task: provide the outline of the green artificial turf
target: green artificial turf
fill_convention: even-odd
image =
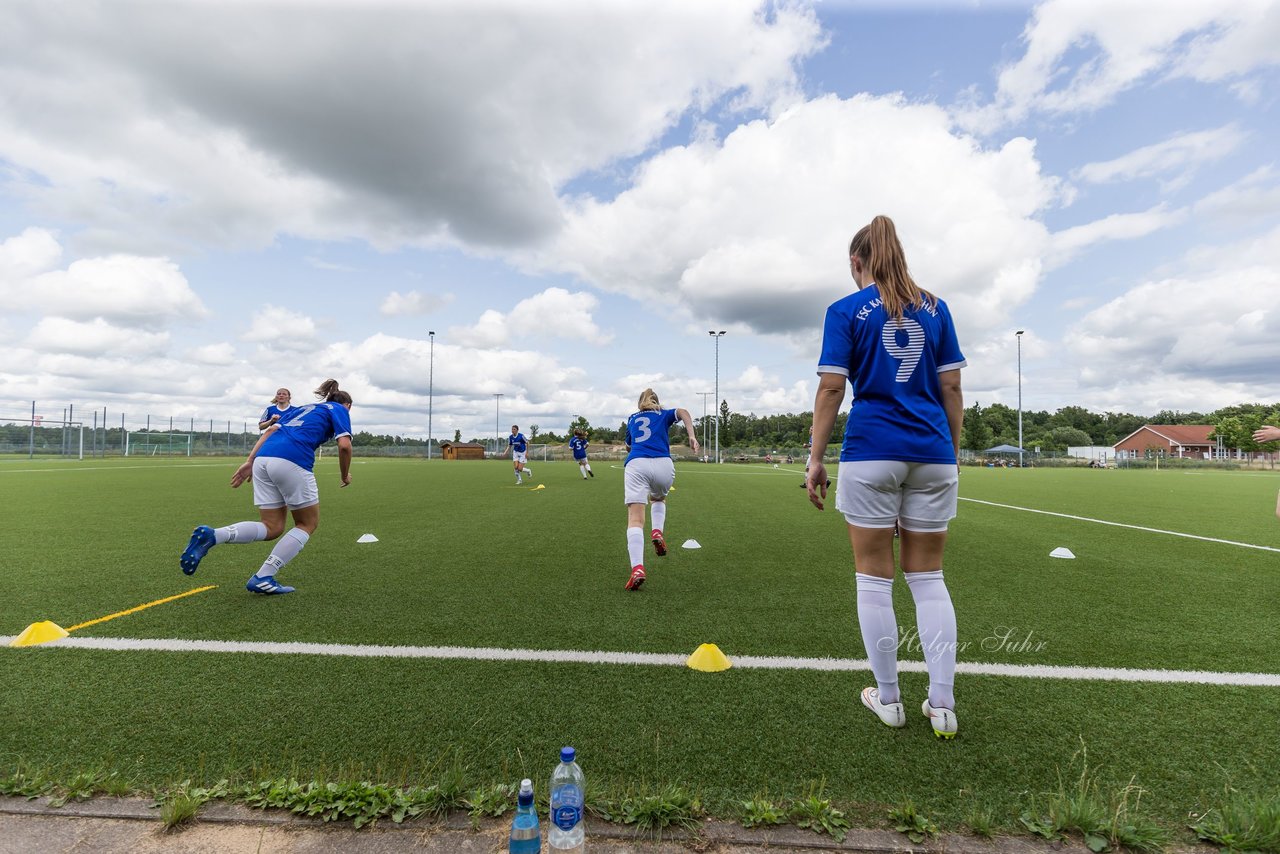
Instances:
[[[1230,787],[1267,792],[1276,783],[1270,722],[1280,715],[1280,689],[958,675],[960,739],[937,743],[917,710],[927,682],[923,674],[902,675],[910,726],[899,732],[882,727],[856,700],[870,673],[731,669],[718,675],[658,666],[79,650],[52,646],[0,650],[0,765],[115,769],[146,786],[184,779],[357,778],[419,784],[455,761],[478,783],[549,775],[559,745],[574,743],[593,786],[680,784],[723,806],[760,794],[791,798],[822,784],[826,796],[867,817],[908,799],[945,826],[986,810],[1007,827],[1039,796],[1080,775],[1084,761],[1104,788],[1144,787],[1143,807],[1172,827]],[[507,463],[357,459],[352,487],[339,490],[335,463],[320,463],[321,528],[280,577],[299,591],[286,597],[253,597],[242,586],[271,548],[265,543],[216,547],[190,579],[176,560],[193,526],[256,519],[249,488],[227,488],[233,461],[0,462],[0,636],[46,618],[66,627],[209,584],[219,587],[74,632],[80,636],[687,653],[710,641],[730,656],[864,657],[855,617],[853,565],[841,516],[808,506],[797,467],[680,465],[666,528],[670,554],[645,559],[650,581],[628,594],[621,469],[604,461],[585,482],[572,462],[534,464],[535,477],[517,490]],[[960,623],[961,661],[1273,673],[1280,554],[961,501],[944,567]],[[1280,548],[1274,496],[1280,478],[1267,473],[964,469],[961,497]],[[915,625],[910,595],[900,582],[895,593],[901,629]],[[1075,561],[1048,557],[1058,545],[1072,549]]]

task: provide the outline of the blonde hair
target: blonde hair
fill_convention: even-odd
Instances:
[[[648,410],[653,411],[661,410],[661,406],[657,394],[650,388],[646,388],[640,395],[638,401],[638,409],[642,412]]]
[[[335,402],[346,405],[351,405],[353,401],[351,396],[348,392],[340,390],[338,381],[335,379],[328,379],[321,384],[314,392],[316,397],[326,402]]]
[[[936,304],[938,298],[916,285],[909,272],[904,252],[892,220],[886,216],[879,215],[855,234],[849,245],[849,256],[860,259],[876,285],[886,314],[896,320],[901,320],[905,307],[921,308],[930,303]]]

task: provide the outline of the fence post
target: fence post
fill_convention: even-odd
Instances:
[[[32,411],[30,424],[29,445],[29,459],[33,459],[34,451],[34,431],[36,412],[36,401],[32,400]]]

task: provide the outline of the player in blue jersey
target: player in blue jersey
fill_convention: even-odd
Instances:
[[[216,529],[202,525],[195,529],[179,563],[187,575],[195,574],[201,560],[213,546],[226,543],[245,543],[280,539],[266,560],[245,585],[250,592],[265,594],[293,593],[294,587],[280,585],[274,575],[300,552],[319,525],[319,493],[313,470],[316,449],[330,439],[336,439],[342,487],[349,485],[352,453],[349,411],[353,403],[350,394],[339,389],[337,380],[326,380],[314,394],[324,402],[295,408],[287,421],[269,426],[231,478],[231,487],[236,488],[252,477],[255,504],[259,507],[260,522],[245,521]],[[294,527],[284,534],[287,511],[293,513]]]
[[[840,456],[835,505],[845,517],[855,560],[858,622],[877,686],[864,689],[861,701],[887,725],[901,727],[906,721],[898,685],[896,652],[900,641],[891,597],[895,570],[893,530],[900,529],[900,563],[916,606],[917,627],[929,674],[929,693],[921,708],[939,737],[953,738],[957,730],[953,689],[957,632],[954,609],[941,570],[949,520],[956,515],[958,478],[957,458],[964,411],[959,371],[965,364],[947,305],[912,281],[892,220],[880,215],[855,235],[849,247],[851,272],[859,290],[829,306],[825,321],[807,488],[810,500],[821,510],[827,493],[827,473],[822,459],[849,382],[853,399]]]
[[[260,431],[265,430],[272,425],[286,418],[287,413],[292,409],[291,402],[291,393],[289,389],[283,387],[278,389],[271,405],[266,408],[260,417],[259,426]]]
[[[632,570],[624,589],[637,590],[646,579],[643,566],[644,544],[643,530],[645,505],[650,503],[651,525],[650,538],[659,557],[666,554],[666,548],[663,532],[666,514],[665,500],[674,480],[674,464],[670,454],[669,430],[676,421],[682,422],[688,435],[690,449],[695,455],[699,449],[690,413],[683,408],[663,409],[655,392],[645,388],[638,400],[638,411],[630,416],[626,424],[628,453],[624,468],[624,495],[628,516],[627,539],[628,553]]]
[[[522,475],[527,474],[531,476],[533,471],[527,466],[527,457],[528,441],[520,431],[518,425],[512,425],[510,434],[508,438],[508,448],[504,455],[509,451],[512,455],[514,471],[517,485],[522,483]]]
[[[589,477],[594,477],[587,455],[588,442],[586,432],[580,428],[573,431],[573,435],[568,443],[574,459],[580,465],[580,472],[584,480]]]

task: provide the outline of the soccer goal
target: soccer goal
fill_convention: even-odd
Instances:
[[[549,459],[548,454],[549,445],[544,443],[531,443],[528,445],[526,457],[529,461],[537,460],[545,462]]]
[[[143,431],[127,433],[124,451],[124,456],[191,456],[191,433],[169,434]]]

